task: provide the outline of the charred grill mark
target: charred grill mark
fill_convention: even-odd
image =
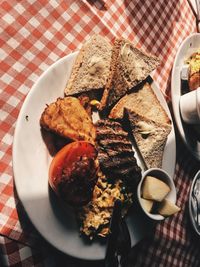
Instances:
[[[131,182],[133,186],[138,182],[141,177],[141,170],[139,166],[138,168],[137,162],[134,156],[134,152],[132,148],[132,145],[128,137],[128,133],[123,130],[121,124],[118,122],[112,121],[108,119],[104,119],[106,120],[101,120],[97,122],[96,126],[97,130],[97,138],[98,156],[99,161],[102,171],[110,177],[114,179],[117,178]]]
[[[105,147],[109,149],[110,147],[112,150],[116,150],[119,151],[121,149],[128,149],[133,152],[131,144],[127,142],[122,143],[122,141],[118,140],[100,140],[99,142],[100,146],[101,146]]]
[[[109,157],[113,157],[115,156],[122,157],[131,156],[133,155],[133,151],[132,151],[129,149],[127,149],[124,147],[123,151],[118,151],[110,149],[107,149],[107,153]]]
[[[128,136],[128,134],[126,132],[118,131],[116,134],[113,130],[113,132],[108,129],[99,129],[98,127],[97,132],[97,140],[100,139],[105,139],[109,138],[110,139],[114,139],[118,138],[118,139],[122,140]]]
[[[114,160],[110,160],[110,158],[108,158],[102,163],[104,164],[104,168],[107,170],[111,169],[112,170],[111,171],[115,172],[116,170],[120,171],[121,169],[126,168],[128,169],[129,167],[132,168],[130,167],[135,167],[134,165],[130,165],[130,161],[125,160],[127,159],[122,159],[119,161]],[[113,171],[112,168],[113,168],[114,168]]]

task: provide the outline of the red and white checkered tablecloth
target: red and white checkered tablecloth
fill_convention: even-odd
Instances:
[[[108,0],[104,6],[102,0],[78,0],[74,1],[38,0],[12,0],[10,1],[0,1],[0,109],[0,242],[0,266],[100,266],[100,263],[81,263],[64,255],[54,249],[41,238],[28,219],[19,200],[15,191],[12,168],[12,147],[14,131],[18,114],[25,98],[32,86],[42,73],[53,63],[62,57],[79,48],[84,40],[94,33],[100,33],[106,36],[111,40],[116,36],[122,36],[129,39],[138,46],[160,57],[162,63],[155,73],[153,79],[170,101],[170,75],[174,58],[180,43],[190,34],[196,31],[195,24],[195,18],[186,0],[173,0],[169,1],[157,0],[142,1],[138,0]],[[130,266],[161,266],[178,267],[183,266],[194,267],[200,266],[199,241],[195,236],[190,225],[187,208],[188,193],[194,175],[200,167],[200,163],[194,160],[177,136],[177,158],[175,174],[175,182],[177,189],[178,203],[182,208],[182,212],[156,225],[155,232],[141,242],[133,252],[130,262]]]

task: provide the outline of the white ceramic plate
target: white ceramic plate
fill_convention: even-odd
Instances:
[[[196,159],[200,160],[200,144],[192,126],[189,126],[182,121],[179,107],[179,103],[181,95],[181,70],[185,60],[193,53],[199,49],[200,47],[200,35],[199,33],[195,33],[186,38],[179,48],[176,56],[175,59],[172,72],[171,91],[172,99],[172,103],[174,115],[179,132],[185,144],[193,155],[197,158]]]
[[[196,219],[197,221],[197,215],[198,217],[196,210],[196,203],[192,195],[193,195],[193,191],[195,186],[196,181],[199,179],[200,179],[200,171],[198,171],[195,176],[194,178],[190,189],[189,198],[188,204],[189,212],[191,223],[196,233],[200,236],[200,229],[197,224]],[[200,215],[199,218],[200,220]]]
[[[13,164],[15,183],[18,194],[31,221],[44,238],[61,251],[67,254],[78,258],[94,260],[99,260],[104,258],[105,254],[105,243],[101,243],[96,241],[91,244],[86,242],[79,235],[79,229],[73,211],[68,208],[65,213],[61,212],[61,208],[52,196],[48,186],[48,173],[49,165],[52,159],[42,138],[39,120],[42,113],[46,105],[63,96],[65,86],[69,77],[72,65],[77,54],[76,52],[61,59],[50,67],[39,79],[33,87],[27,97],[20,112],[17,123],[14,137],[13,152]],[[148,227],[146,227],[147,222],[134,211],[127,219],[131,233],[132,245],[136,244],[144,235]],[[176,154],[174,129],[172,129],[167,142],[164,154],[163,163],[163,167],[169,174],[173,176],[174,172]],[[170,113],[164,98],[159,90],[154,87],[156,94],[170,117]]]

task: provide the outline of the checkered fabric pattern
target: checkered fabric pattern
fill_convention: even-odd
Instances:
[[[12,168],[12,145],[15,126],[19,111],[27,94],[40,75],[53,63],[62,57],[79,48],[85,39],[95,33],[103,34],[111,40],[116,36],[122,36],[131,40],[134,44],[159,57],[161,61],[160,67],[154,72],[153,77],[158,86],[170,102],[170,74],[175,55],[180,44],[187,36],[196,30],[194,16],[186,0],[175,0],[167,1],[159,0],[139,1],[123,0],[113,1],[91,0],[62,1],[50,0],[27,0],[13,1],[0,1],[0,109],[0,236],[0,250],[2,258],[2,265],[9,266],[64,266],[58,261],[61,257],[66,266],[92,266],[92,262],[87,265],[67,258],[48,246],[29,222],[15,191]],[[157,224],[154,233],[137,245],[130,257],[130,266],[156,266],[200,266],[200,258],[198,250],[198,242],[193,236],[187,213],[187,202],[189,189],[195,173],[200,166],[189,154],[183,144],[177,142],[177,161],[175,173],[175,181],[178,192],[178,205],[182,206],[182,211],[164,222]]]

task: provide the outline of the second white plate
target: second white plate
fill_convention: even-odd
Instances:
[[[192,127],[184,123],[182,120],[179,107],[179,103],[181,95],[181,70],[185,60],[190,57],[193,52],[198,51],[196,50],[200,48],[200,35],[199,33],[195,33],[186,38],[179,48],[174,62],[172,73],[171,88],[172,104],[174,115],[179,132],[185,144],[193,155],[194,155],[196,159],[200,160],[200,143],[194,130]]]

